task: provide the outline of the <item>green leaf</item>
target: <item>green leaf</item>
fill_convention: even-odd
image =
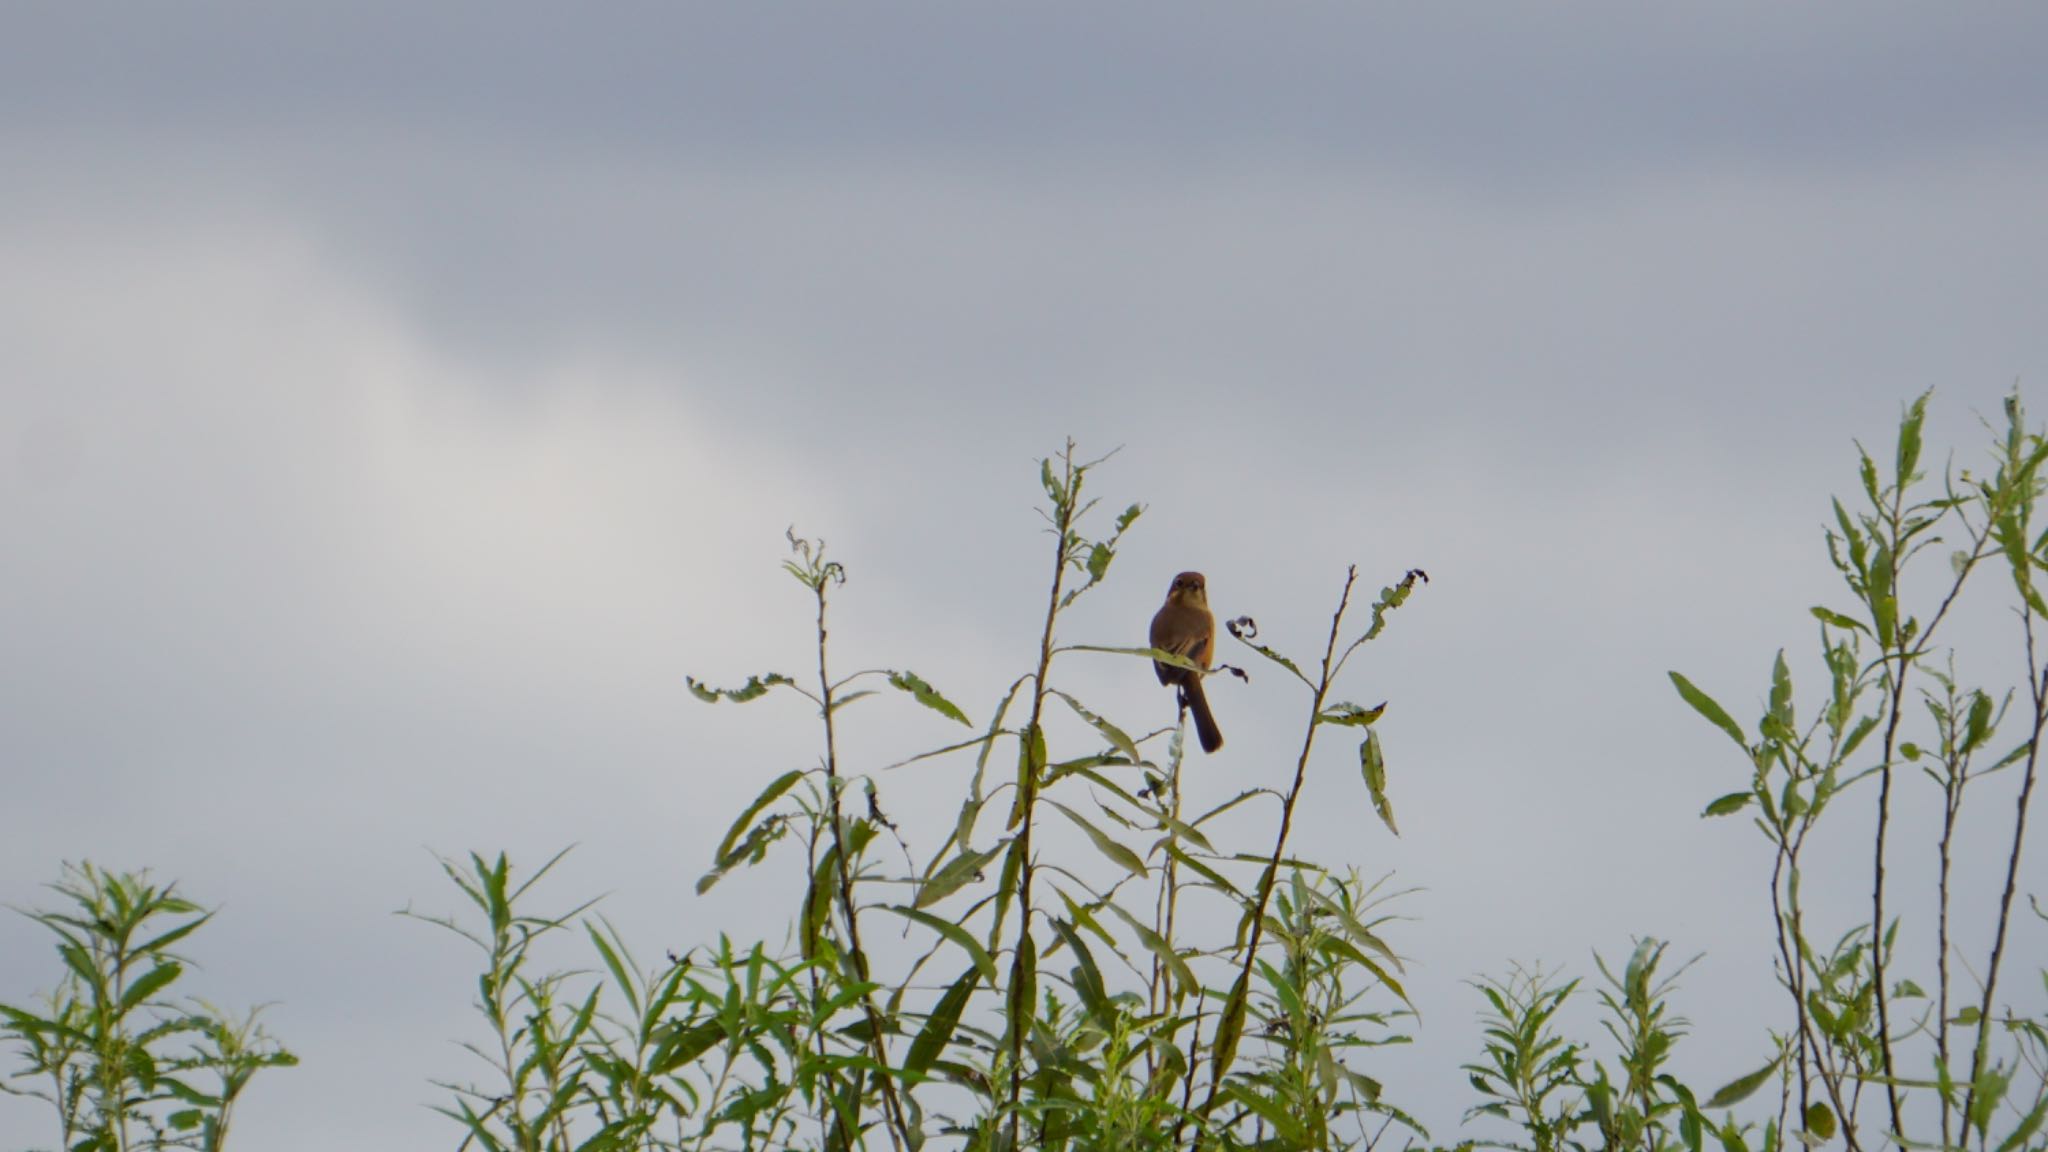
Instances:
[[[1201,989],[1192,970],[1177,950],[1154,930],[1139,921],[1112,901],[1105,905],[1132,929],[1145,949],[1161,960],[1172,974],[1182,992],[1191,994]]]
[[[1807,1131],[1823,1142],[1832,1138],[1836,1131],[1836,1120],[1833,1112],[1825,1102],[1815,1101],[1806,1108],[1804,1115],[1804,1121]]]
[[[1239,637],[1240,641],[1256,652],[1286,669],[1305,685],[1315,688],[1314,682],[1307,677],[1292,660],[1272,648]]]
[[[2009,1090],[2014,1069],[1994,1065],[1986,1068],[1974,1080],[1971,1087],[1972,1101],[1966,1122],[1982,1136],[1987,1134],[1990,1122]]]
[[[1703,810],[1702,817],[1714,817],[1730,815],[1739,812],[1755,799],[1752,792],[1744,791],[1723,795],[1712,802]]]
[[[1748,744],[1739,726],[1719,704],[1675,670],[1667,673],[1682,698],[1700,714],[1725,732],[1740,746],[1747,750]]]
[[[1788,667],[1785,661],[1783,649],[1779,649],[1774,661],[1769,702],[1769,712],[1772,718],[1782,724],[1789,733],[1794,727],[1792,700],[1793,690]]]
[[[1246,1008],[1248,970],[1241,969],[1229,993],[1219,1016],[1216,1033],[1212,1042],[1211,1065],[1211,1082],[1222,1082],[1233,1063],[1242,1031]]]
[[[1304,1148],[1312,1146],[1300,1117],[1291,1109],[1276,1101],[1263,1096],[1245,1084],[1233,1082],[1227,1086],[1224,1094],[1237,1101],[1272,1127],[1278,1139],[1277,1147],[1290,1148]]]
[[[1893,587],[1892,576],[1893,555],[1888,545],[1880,539],[1865,571],[1866,593],[1873,615],[1878,642],[1888,650],[1894,645],[1897,629],[1897,602]]]
[[[1341,702],[1327,709],[1317,716],[1317,722],[1345,726],[1370,726],[1385,712],[1387,705],[1383,703],[1370,709],[1363,708],[1355,704],[1347,702]]]
[[[787,831],[787,822],[778,818],[772,818],[755,825],[746,835],[743,841],[734,847],[724,863],[716,865],[699,879],[695,887],[699,895],[706,893],[733,867],[742,862],[758,863],[765,855],[767,847],[782,836]]]
[[[1013,958],[1010,987],[1007,991],[1006,1002],[1009,1028],[1013,1030],[1029,1029],[1037,1008],[1036,982],[1037,978],[1037,959],[1035,938],[1027,932],[1023,934]]]
[[[1817,618],[1828,625],[1842,629],[1862,632],[1868,634],[1869,630],[1867,626],[1855,619],[1820,606],[1814,606],[1810,611]]]
[[[1112,549],[1104,543],[1098,542],[1093,544],[1085,566],[1091,583],[1100,581],[1105,574],[1114,556]]]
[[[2048,1118],[2048,1094],[2043,1094],[2036,1102],[2033,1107],[2007,1137],[1998,1146],[1997,1152],[2015,1152],[2027,1146],[2029,1141],[2043,1126],[2044,1118]]]
[[[764,675],[750,677],[746,684],[736,689],[723,689],[711,687],[691,677],[686,677],[686,684],[690,692],[699,699],[708,703],[717,703],[721,698],[737,703],[747,702],[765,695],[772,687],[780,685],[793,686],[795,682],[788,677],[775,672]]]
[[[958,924],[933,915],[916,908],[898,905],[884,905],[885,909],[906,917],[939,933],[942,937],[960,947],[968,956],[982,976],[993,986],[998,978],[996,967],[991,956],[974,937]]]
[[[1778,1070],[1782,1059],[1781,1055],[1755,1071],[1741,1077],[1717,1090],[1706,1104],[1706,1108],[1717,1109],[1730,1107],[1749,1097]]]
[[[875,690],[867,690],[863,689],[842,695],[836,695],[832,701],[831,710],[835,714],[853,703],[876,694]]]
[[[1398,837],[1399,831],[1391,806],[1385,794],[1385,766],[1377,732],[1369,730],[1359,749],[1363,777],[1374,809],[1390,832]]]
[[[836,855],[829,852],[822,854],[813,872],[803,919],[800,928],[800,955],[806,960],[814,959],[831,916],[839,874]]]
[[[1023,823],[1032,800],[1036,797],[1048,759],[1047,745],[1042,724],[1030,724],[1019,734],[1017,781],[1011,810],[1005,826],[1005,831],[1013,831]]]
[[[906,1073],[919,1076],[926,1074],[948,1045],[982,973],[978,966],[966,970],[944,993],[934,1007],[910,1047],[903,1068]]]
[[[690,1025],[680,1021],[666,1026],[647,1065],[647,1075],[651,1077],[665,1076],[694,1061],[726,1037],[726,1029],[721,1021],[715,1019]]]
[[[1210,671],[1182,655],[1161,649],[1148,647],[1124,647],[1078,644],[1060,647],[1059,651],[1082,651],[1138,657],[1197,672]]]
[[[804,775],[804,770],[791,770],[778,777],[767,786],[733,823],[719,846],[715,859],[721,868],[728,867],[733,862],[735,845],[760,813],[797,783]]]
[[[906,671],[888,673],[888,681],[893,687],[911,694],[916,701],[965,726],[973,727],[965,714],[929,684],[912,672]]]
[[[146,1002],[153,995],[177,979],[182,973],[182,966],[173,961],[162,961],[155,965],[150,971],[139,977],[124,991],[120,1001],[120,1010],[125,1013]]]
[[[1908,408],[1901,421],[1896,454],[1897,480],[1902,489],[1912,481],[1922,446],[1922,431],[1928,399],[1932,392],[1923,392]]]
[[[1092,953],[1073,926],[1063,919],[1053,918],[1051,922],[1054,929],[1075,957],[1076,965],[1072,970],[1073,988],[1087,1010],[1101,1022],[1107,1025],[1113,1022],[1108,1003],[1106,988],[1101,973]]]
[[[1048,799],[1046,803],[1059,810],[1084,831],[1100,852],[1134,876],[1143,877],[1148,874],[1144,861],[1137,853],[1115,840],[1065,805]]]
[[[1009,842],[1006,838],[985,851],[979,852],[964,850],[936,872],[920,886],[914,904],[921,909],[931,906],[976,878],[989,861],[1002,851]]]
[[[1983,745],[1992,732],[1993,704],[1992,698],[1980,690],[1973,693],[1971,704],[1967,717],[1963,751],[1968,752],[1974,751]]]
[[[1183,850],[1178,844],[1169,841],[1164,845],[1168,855],[1181,865],[1196,873],[1218,892],[1241,903],[1245,895],[1222,874]]]
[[[1122,755],[1134,763],[1140,762],[1142,758],[1135,744],[1127,734],[1115,725],[1087,708],[1072,696],[1062,691],[1054,690],[1053,694],[1060,698],[1085,722],[1094,728]]]

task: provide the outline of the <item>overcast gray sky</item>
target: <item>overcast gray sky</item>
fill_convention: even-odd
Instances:
[[[1932,437],[1973,454],[2002,393],[2048,380],[2048,9],[2032,4],[1121,5],[259,5],[11,6],[0,19],[0,568],[0,901],[34,905],[64,860],[153,869],[224,912],[194,943],[194,990],[234,1003],[276,1001],[269,1022],[306,1063],[257,1081],[242,1119],[245,1148],[451,1148],[428,1078],[467,1075],[469,956],[393,909],[455,906],[430,854],[505,849],[529,865],[577,842],[551,892],[565,905],[593,894],[649,956],[731,931],[779,937],[786,868],[690,895],[726,822],[769,778],[814,756],[793,703],[707,709],[683,692],[685,673],[725,683],[808,659],[803,596],[778,570],[786,525],[826,537],[852,572],[837,614],[842,661],[916,668],[980,719],[1030,657],[1042,574],[1035,461],[1073,434],[1086,450],[1124,449],[1097,477],[1107,501],[1149,504],[1108,584],[1076,610],[1069,640],[1134,644],[1174,571],[1207,571],[1216,607],[1298,653],[1316,643],[1348,562],[1375,588],[1415,565],[1433,576],[1358,667],[1347,695],[1380,700],[1401,840],[1372,820],[1348,747],[1316,764],[1303,848],[1421,888],[1396,932],[1424,1018],[1417,1046],[1370,1069],[1448,1141],[1472,1096],[1456,1066],[1477,1049],[1469,977],[1539,960],[1583,974],[1645,932],[1705,955],[1680,1003],[1699,1024],[1678,1068],[1706,1089],[1756,1065],[1772,1015],[1762,846],[1751,829],[1694,815],[1744,774],[1731,749],[1669,691],[1675,666],[1751,717],[1774,649],[1810,643],[1808,604],[1836,597],[1818,536],[1829,496],[1853,482],[1853,436],[1883,442],[1905,399],[1935,386]],[[1215,690],[1230,746],[1193,767],[1201,796],[1283,779],[1300,703],[1272,675]],[[1171,707],[1142,668],[1101,660],[1071,670],[1104,711],[1163,723]],[[849,755],[878,764],[949,736],[927,716],[877,708],[850,721]],[[55,981],[56,958],[29,922],[0,918],[0,1000]],[[958,766],[884,781],[906,828],[957,804]],[[0,1097],[0,1141],[47,1139],[36,1108]],[[1861,858],[1815,887],[1860,892]]]

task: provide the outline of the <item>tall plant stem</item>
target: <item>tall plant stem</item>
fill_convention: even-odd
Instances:
[[[817,603],[817,644],[821,710],[823,720],[831,844],[837,885],[837,899],[844,922],[853,975],[862,985],[870,984],[868,959],[859,934],[858,909],[854,898],[852,872],[845,844],[841,796],[842,782],[836,755],[834,688],[828,672],[827,588],[831,582],[822,572],[814,587]],[[887,1128],[892,1146],[900,1152],[909,1140],[908,1126],[889,1069],[885,1027],[870,990],[864,987],[859,997],[868,1025],[868,1046],[878,1069],[876,1075],[888,1120]]]
[[[1987,1061],[1997,982],[2003,958],[2023,848],[2032,791],[2036,780],[2044,728],[2048,728],[2048,671],[2037,662],[2034,632],[2034,614],[2030,605],[2025,609],[2026,649],[2034,721],[2027,747],[2026,766],[2016,805],[2014,830],[1991,955],[1980,1001],[1970,1080],[1963,1112],[1966,1126],[1974,1105],[1977,1085]]]
[[[1338,664],[1336,645],[1357,573],[1356,565],[1350,567],[1331,625],[1318,681],[1314,684],[1309,719],[1290,788],[1282,799],[1282,812],[1273,850],[1263,869],[1253,905],[1248,911],[1250,930],[1237,976],[1219,1019],[1218,1036],[1225,1036],[1240,1028],[1247,1006],[1250,977],[1262,939],[1266,912],[1291,832],[1292,819],[1304,782],[1323,708]],[[1205,1118],[1211,1113],[1221,1090],[1228,1062],[1234,1055],[1234,1044],[1219,1041],[1212,1057],[1212,1076],[1199,1114]],[[1202,1143],[1198,1132],[1197,1147]]]
[[[1079,499],[1077,471],[1073,463],[1073,443],[1069,441],[1065,452],[1063,481],[1055,501],[1053,524],[1055,562],[1042,632],[1039,657],[1034,677],[1030,717],[1021,735],[1018,805],[1019,834],[1014,849],[1018,854],[1018,897],[1020,921],[1012,954],[1007,1005],[1010,1067],[1008,1136],[1011,1149],[1018,1147],[1024,1037],[1035,1014],[1036,1004],[1022,1002],[1022,993],[1028,984],[1026,970],[1030,949],[1033,885],[1035,870],[1032,851],[1035,806],[1043,765],[1038,754],[1043,742],[1041,725],[1064,578],[1069,560],[1069,537]]]

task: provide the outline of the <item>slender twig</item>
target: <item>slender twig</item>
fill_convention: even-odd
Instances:
[[[1937,920],[1937,1001],[1935,1036],[1937,1056],[1942,1069],[1951,1069],[1948,1030],[1951,984],[1949,967],[1951,900],[1952,849],[1964,785],[1967,781],[1968,754],[1956,745],[1955,724],[1955,695],[1951,687],[1948,720],[1949,727],[1947,775],[1944,781],[1943,824],[1938,846]],[[1946,1147],[1952,1144],[1953,1103],[1945,1090],[1940,1099],[1941,1144]]]
[[[1233,1016],[1242,1021],[1249,995],[1250,977],[1263,936],[1266,911],[1291,832],[1292,818],[1305,781],[1305,775],[1335,668],[1337,639],[1357,576],[1356,565],[1350,567],[1330,628],[1319,680],[1314,686],[1307,727],[1290,788],[1282,800],[1282,812],[1273,850],[1263,869],[1257,893],[1249,913],[1250,929],[1231,998],[1227,1000],[1219,1021],[1219,1030],[1231,1027]],[[1211,1059],[1215,1066],[1200,1113],[1205,1120],[1211,1112],[1223,1087],[1225,1049],[1219,1047]],[[1199,1149],[1204,1132],[1198,1132],[1196,1145]]]
[[[825,762],[831,842],[840,905],[854,977],[863,985],[859,998],[868,1024],[868,1045],[877,1066],[876,1078],[888,1120],[887,1129],[892,1147],[900,1152],[910,1140],[908,1125],[889,1068],[885,1028],[870,987],[868,959],[859,935],[858,910],[854,897],[851,862],[845,846],[841,797],[842,783],[836,753],[834,686],[828,674],[827,588],[831,583],[829,568],[815,581],[818,670],[825,744]]]
[[[2029,805],[2037,772],[2044,728],[2048,728],[2048,670],[2037,660],[2034,629],[2035,617],[2031,606],[2023,601],[2029,682],[2034,710],[2023,779],[2017,799],[2012,848],[2009,856],[1992,951],[1981,994],[1970,1080],[1963,1112],[1965,1125],[1973,1111],[1976,1089],[1987,1061],[1996,985],[2003,957],[2024,843]]]
[[[1909,642],[1900,623],[1894,626],[1893,639],[1897,646],[1896,666],[1887,671],[1890,691],[1880,766],[1879,800],[1873,855],[1873,895],[1872,952],[1880,1052],[1893,1133],[1902,1134],[1900,1101],[1893,1073],[1884,945],[1885,934],[1886,847],[1889,828],[1896,739],[1902,715],[1905,686],[1912,659],[1908,651]],[[1903,559],[1899,549],[1904,489],[1911,478],[1900,475],[1894,488],[1888,526],[1892,538],[1887,549],[1889,594],[1896,596]],[[1844,1130],[1850,1128],[1850,1116],[1841,1117]],[[1882,653],[1887,659],[1894,654]]]
[[[1872,949],[1880,1058],[1893,1135],[1903,1138],[1900,1096],[1894,1068],[1886,974],[1887,964],[1885,908],[1886,875],[1885,862],[1890,816],[1895,753],[1909,674],[1918,656],[1926,651],[1978,562],[1985,558],[1985,545],[1998,519],[1997,495],[1982,527],[1971,531],[1971,548],[1962,553],[1949,588],[1923,630],[1911,638],[1904,633],[1905,620],[1899,619],[1894,636],[1897,651],[1879,654],[1887,669],[1889,696],[1880,770],[1879,803],[1873,855],[1872,922]],[[1896,478],[1886,524],[1889,531],[1889,588],[1895,597],[1905,561],[1914,549],[1907,549],[1904,496],[1914,477],[1905,474]],[[1968,517],[1957,512],[1966,529],[1969,525]]]
[[[1064,453],[1063,497],[1056,497],[1052,528],[1055,539],[1053,576],[1041,637],[1039,658],[1034,678],[1030,718],[1021,734],[1020,789],[1017,801],[1020,825],[1014,850],[1019,854],[1018,891],[1020,921],[1012,956],[1008,1001],[1010,1078],[1008,1108],[1009,1147],[1018,1148],[1024,1038],[1035,1015],[1035,1005],[1019,1003],[1016,996],[1024,986],[1024,966],[1030,950],[1033,881],[1035,869],[1031,849],[1035,807],[1042,767],[1037,758],[1049,667],[1054,651],[1055,629],[1061,602],[1062,587],[1069,561],[1069,535],[1078,501],[1078,486],[1071,439]]]

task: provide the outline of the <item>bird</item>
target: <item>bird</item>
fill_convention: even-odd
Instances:
[[[1184,657],[1206,671],[1213,657],[1215,644],[1215,621],[1206,601],[1206,580],[1201,572],[1187,571],[1174,576],[1165,602],[1152,619],[1149,646]],[[1205,753],[1215,753],[1225,742],[1208,705],[1201,676],[1184,668],[1154,660],[1155,673],[1162,685],[1178,686],[1181,705],[1193,714],[1199,741]]]

